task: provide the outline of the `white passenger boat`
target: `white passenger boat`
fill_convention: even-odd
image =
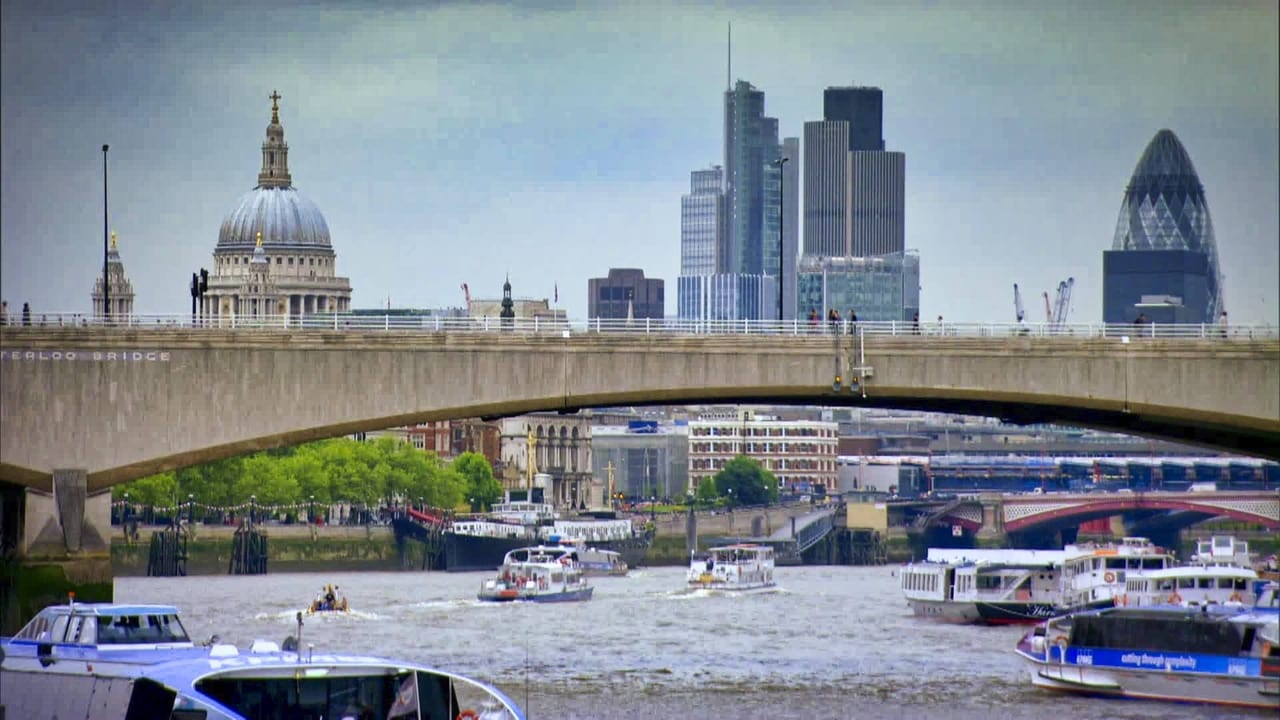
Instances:
[[[304,718],[387,718],[460,717],[489,720],[521,720],[524,713],[499,690],[466,677],[412,663],[351,653],[301,650],[302,612],[297,614],[298,634],[286,640],[284,651],[274,642],[258,641],[245,651],[216,641],[197,646],[189,638],[175,607],[162,605],[70,604],[45,608],[16,635],[0,643],[0,716],[33,720],[60,718],[160,718],[178,720],[222,720]]]
[[[540,545],[535,547],[518,548],[507,553],[501,566],[494,577],[483,582],[477,597],[482,601],[503,602],[517,601],[550,602],[590,600],[594,588],[588,583],[573,546],[551,545]]]
[[[1203,605],[1251,605],[1255,601],[1254,588],[1259,578],[1258,573],[1250,568],[1221,565],[1189,565],[1129,574],[1126,579],[1126,587],[1117,604],[1126,607],[1147,607],[1155,605],[1178,605],[1192,607]]]
[[[1125,573],[1161,569],[1173,565],[1174,556],[1143,538],[1125,538],[1120,544],[1070,544],[1063,550],[983,549],[930,549],[926,562],[908,564],[900,570],[900,587],[914,614],[947,622],[966,624],[1030,624],[1071,611],[1113,606],[1125,587]]]
[[[773,547],[767,545],[751,544],[736,544],[710,548],[705,556],[693,558],[687,576],[688,589],[737,594],[770,592],[778,590],[773,575],[775,563]]]
[[[1022,637],[1015,650],[1029,668],[1029,678],[1035,686],[1053,690],[1093,695],[1192,702],[1273,709],[1280,708],[1280,607],[1275,583],[1267,585],[1254,606],[1202,605],[1194,608],[1181,606],[1123,607],[1076,613],[1047,621]]]
[[[576,551],[578,562],[584,574],[589,577],[610,576],[624,576],[628,574],[630,568],[620,552],[594,547],[581,538],[563,538],[554,534],[550,539],[550,543],[572,548]]]

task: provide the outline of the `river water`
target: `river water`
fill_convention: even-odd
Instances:
[[[307,619],[303,640],[317,648],[379,654],[451,670],[495,684],[519,703],[531,719],[652,720],[659,718],[954,718],[958,719],[1035,718],[1187,719],[1226,716],[1225,711],[1199,706],[1072,697],[1032,688],[1012,649],[1023,629],[946,626],[914,618],[900,595],[893,567],[778,567],[776,574],[782,593],[741,597],[682,595],[683,567],[635,569],[629,577],[595,579],[595,597],[587,602],[556,604],[489,604],[476,601],[476,591],[487,573],[395,572],[165,578],[123,577],[115,581],[116,602],[158,602],[178,605],[193,639],[202,640],[215,633],[243,648],[259,637],[279,642],[294,631],[294,613],[308,604],[326,581],[341,585],[354,611],[350,616]]]

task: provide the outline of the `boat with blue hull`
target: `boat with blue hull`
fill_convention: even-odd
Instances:
[[[467,677],[412,663],[354,653],[301,650],[302,612],[297,615],[298,633],[280,644],[259,640],[245,650],[213,640],[197,645],[190,640],[173,605],[69,604],[42,609],[16,636],[0,640],[0,717],[45,720],[74,717],[143,720],[289,720],[296,718],[471,718],[477,720],[522,720],[525,716],[514,702],[497,689]]]
[[[1019,641],[1015,651],[1029,668],[1030,681],[1039,688],[1098,696],[1190,702],[1231,706],[1280,709],[1280,605],[1275,584],[1264,587],[1252,607],[1237,604],[1163,605],[1144,607],[1117,607],[1062,616],[1039,625]]]

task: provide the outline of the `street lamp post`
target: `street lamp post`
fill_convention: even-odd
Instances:
[[[656,496],[651,496],[651,503],[650,507],[651,511],[651,522],[656,522]]]
[[[309,497],[309,508],[308,519],[307,524],[312,524],[315,520],[315,499],[312,493]]]
[[[194,524],[194,496],[191,492],[188,495],[188,522],[189,526]]]
[[[256,523],[256,494],[252,494],[250,500],[250,525]]]
[[[102,147],[103,159],[103,175],[104,221],[103,260],[103,317],[104,325],[110,321],[108,262],[109,249],[108,240],[108,229],[107,154],[110,146],[105,143]]]
[[[784,211],[785,195],[785,163],[791,158],[783,157],[775,161],[779,169],[779,237],[778,300],[778,322],[783,322],[783,301],[784,269],[785,215]]]

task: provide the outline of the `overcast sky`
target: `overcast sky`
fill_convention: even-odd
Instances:
[[[1013,319],[1012,283],[1025,289],[1033,320],[1043,315],[1031,300],[1069,276],[1077,278],[1071,321],[1101,320],[1102,252],[1110,248],[1124,188],[1144,147],[1160,127],[1173,129],[1189,152],[1207,192],[1225,278],[1225,302],[1235,322],[1280,324],[1280,129],[1276,2],[1144,1],[608,3],[506,3],[80,2],[7,0],[1,4],[0,291],[12,311],[28,300],[36,311],[85,311],[102,257],[102,143],[110,144],[110,219],[142,313],[185,312],[189,273],[210,263],[220,223],[256,181],[272,90],[279,90],[293,183],[327,216],[340,274],[351,277],[354,307],[459,307],[463,281],[476,297],[496,297],[508,272],[517,297],[551,297],[555,287],[570,317],[585,318],[587,281],[615,267],[638,267],[667,282],[667,315],[674,315],[681,203],[691,170],[722,162],[726,23],[733,22],[733,76],[761,88],[784,136],[801,136],[804,121],[821,120],[823,88],[834,85],[876,85],[884,89],[886,148],[906,152],[906,243],[922,257],[922,316],[972,321]]]

